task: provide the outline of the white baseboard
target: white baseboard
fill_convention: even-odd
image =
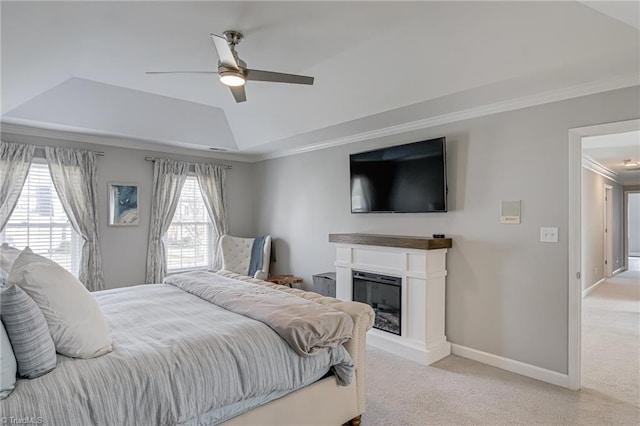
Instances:
[[[616,270],[612,273],[612,276],[614,276],[622,272],[624,272],[627,268],[623,266],[622,266]]]
[[[442,342],[428,348],[418,342],[402,338],[383,331],[372,329],[367,333],[367,345],[377,348],[403,358],[425,365],[429,365],[447,356],[451,353],[451,348],[450,343],[443,339]]]
[[[476,361],[538,380],[563,387],[568,388],[569,383],[569,379],[568,375],[521,362],[481,351],[456,344],[451,344],[452,354]]]
[[[582,291],[582,295],[583,299],[585,297],[593,291],[607,279],[605,278],[603,278],[598,281]]]

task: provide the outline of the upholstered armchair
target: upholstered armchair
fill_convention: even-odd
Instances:
[[[266,236],[254,238],[243,238],[226,235],[222,235],[220,242],[220,246],[223,264],[222,269],[254,278],[265,280],[268,278],[270,262],[271,248],[271,236]]]

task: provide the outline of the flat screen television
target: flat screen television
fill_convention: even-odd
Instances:
[[[350,155],[351,201],[351,213],[391,212],[403,213],[447,212],[446,147],[446,138],[433,139],[369,151]]]

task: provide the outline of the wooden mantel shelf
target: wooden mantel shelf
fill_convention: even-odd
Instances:
[[[435,238],[412,236],[384,235],[378,234],[370,234],[348,233],[346,234],[329,234],[329,242],[343,244],[354,244],[376,246],[393,247],[424,250],[430,250],[452,248],[452,238]]]

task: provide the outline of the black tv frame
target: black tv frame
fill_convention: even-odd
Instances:
[[[349,159],[350,173],[349,171],[350,185],[350,209],[352,214],[376,214],[380,213],[405,214],[439,213],[444,213],[448,212],[448,188],[447,169],[446,146],[446,137],[442,136],[442,137],[433,138],[402,144],[369,150],[350,154]],[[442,148],[444,187],[444,209],[438,210],[410,211],[377,210],[361,211],[354,211],[353,206],[353,195],[352,180],[353,176],[351,166],[353,161],[351,157],[363,154],[378,152],[382,152],[391,149],[415,144],[428,143],[434,143],[441,140]]]

